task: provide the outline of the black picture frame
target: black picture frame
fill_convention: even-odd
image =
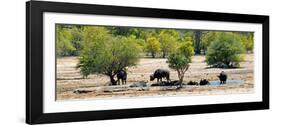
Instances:
[[[26,4],[26,123],[31,124],[49,123],[68,122],[80,121],[97,120],[113,119],[130,118],[145,117],[162,116],[175,115],[194,114],[205,113],[224,112],[237,111],[252,110],[269,109],[269,16],[261,15],[234,14],[226,13],[191,11],[160,9],[114,6],[96,5],[85,4],[69,3],[56,2],[28,1]],[[43,49],[43,12],[55,12],[66,13],[87,14],[108,15],[125,16],[159,18],[180,19],[187,19],[196,20],[213,21],[236,22],[262,24],[262,43],[263,47],[262,62],[263,67],[262,68],[263,81],[262,88],[262,102],[247,102],[223,104],[194,105],[188,106],[177,106],[167,107],[147,108],[129,109],[115,110],[93,111],[72,112],[60,113],[43,113]]]

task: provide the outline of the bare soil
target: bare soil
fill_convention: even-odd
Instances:
[[[217,76],[221,71],[225,71],[228,75],[228,80],[243,80],[246,82],[243,84],[227,84],[215,86],[211,85],[202,86],[186,85],[182,88],[178,89],[179,88],[173,86],[169,87],[158,86],[154,87],[130,87],[130,85],[141,82],[146,83],[149,85],[156,83],[156,81],[149,81],[149,77],[156,69],[161,68],[170,70],[170,77],[173,81],[178,79],[176,71],[169,68],[167,62],[166,64],[166,59],[160,58],[141,58],[139,64],[136,66],[128,68],[127,85],[109,86],[109,79],[107,76],[95,74],[88,77],[84,80],[78,69],[75,68],[78,62],[78,57],[65,57],[57,59],[56,98],[58,100],[86,99],[92,99],[117,98],[147,96],[170,96],[203,95],[227,94],[252,93],[254,89],[253,76],[254,69],[253,54],[246,54],[245,57],[245,61],[240,64],[240,68],[227,69],[213,68],[208,67],[205,61],[205,56],[194,56],[190,65],[189,70],[185,74],[185,84],[189,81],[197,81],[197,82],[201,79],[206,79],[210,81],[217,81],[219,80]]]

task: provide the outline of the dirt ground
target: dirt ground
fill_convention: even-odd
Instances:
[[[205,62],[205,56],[194,56],[190,65],[189,70],[185,74],[184,82],[193,81],[197,81],[197,82],[201,79],[206,79],[210,81],[217,81],[219,80],[217,76],[221,71],[225,71],[228,75],[228,80],[242,80],[246,82],[243,84],[227,84],[215,86],[215,85],[198,86],[196,85],[186,85],[182,88],[178,89],[171,87],[145,87],[147,88],[139,87],[134,88],[128,87],[134,83],[143,82],[149,85],[155,83],[157,81],[149,81],[149,77],[156,69],[161,68],[170,70],[170,77],[173,81],[178,79],[176,71],[169,69],[165,59],[161,58],[151,59],[153,58],[141,58],[139,64],[136,66],[128,68],[127,84],[120,86],[109,86],[109,77],[102,75],[91,75],[87,78],[83,79],[79,72],[79,69],[75,68],[78,62],[78,57],[65,57],[57,59],[56,99],[59,100],[86,99],[92,99],[117,98],[147,96],[168,96],[203,95],[226,94],[252,93],[254,89],[253,76],[254,69],[253,54],[246,54],[245,61],[240,64],[241,68],[229,69],[209,68]],[[80,93],[75,92],[77,90],[84,90]]]

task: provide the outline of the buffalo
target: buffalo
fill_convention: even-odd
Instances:
[[[201,79],[199,83],[199,85],[208,85],[209,83],[210,82],[206,79],[201,80],[203,79]]]
[[[218,74],[218,78],[220,79],[220,84],[225,84],[227,79],[227,75],[223,70],[220,74],[219,76]]]
[[[162,78],[166,78],[167,81],[170,81],[170,72],[168,70],[162,69],[158,69],[156,70],[155,70],[154,74],[150,75],[150,81],[153,81],[156,77],[157,81],[158,83],[159,81],[162,82]]]
[[[90,90],[75,90],[73,93],[81,94],[86,93],[93,92]]]
[[[126,84],[127,74],[128,73],[124,70],[119,70],[117,73],[117,81],[120,86],[120,79],[122,82],[122,84]]]
[[[186,84],[189,85],[199,85],[199,83],[195,81],[190,81]]]

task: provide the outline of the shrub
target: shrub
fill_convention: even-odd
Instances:
[[[239,62],[243,61],[243,57],[241,54],[245,52],[245,49],[239,38],[236,34],[228,32],[222,32],[220,33],[219,33],[217,38],[212,42],[211,41],[211,45],[208,47],[206,55],[206,60],[208,65],[212,65],[213,67],[224,68],[228,68],[235,67],[239,66]]]

